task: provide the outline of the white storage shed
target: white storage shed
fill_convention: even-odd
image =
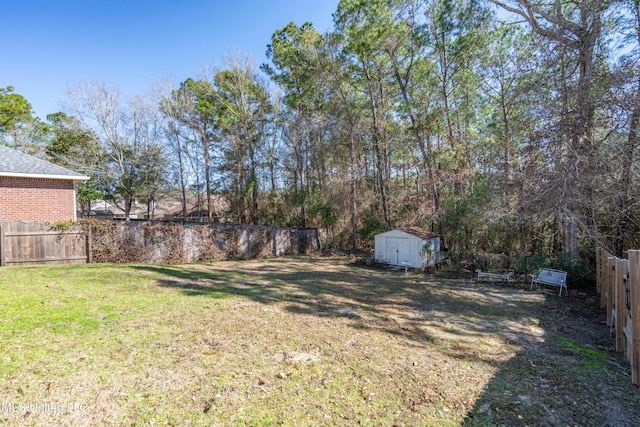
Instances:
[[[391,230],[387,232],[379,234],[375,236],[375,261],[381,263],[400,266],[406,266],[414,268],[421,268],[434,266],[440,262],[440,238],[436,235],[426,230],[416,227],[405,227]]]

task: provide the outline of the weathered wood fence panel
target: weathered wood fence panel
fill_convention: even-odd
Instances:
[[[616,351],[624,352],[631,366],[633,384],[640,385],[640,250],[628,250],[628,259],[620,259],[611,255],[601,248],[597,248],[596,261],[596,272],[598,287],[601,297],[601,307],[606,308],[607,316],[607,323],[616,334]]]
[[[46,264],[81,264],[87,262],[87,251],[84,231],[79,227],[72,227],[68,229],[57,229],[46,223],[3,221],[0,225],[0,266]]]
[[[297,254],[319,249],[318,233],[317,229],[303,229],[237,224],[190,224],[184,225],[179,223],[138,221],[125,222],[119,221],[87,221],[86,225],[91,235],[91,255],[95,262],[108,262],[112,263],[127,262],[153,263],[164,262],[184,262],[231,259],[236,258],[253,258],[261,256],[277,256]]]

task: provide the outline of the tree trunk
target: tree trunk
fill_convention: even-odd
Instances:
[[[380,145],[381,141],[381,124],[379,118],[379,110],[377,105],[373,79],[368,65],[364,60],[361,61],[367,82],[368,94],[372,117],[372,139],[376,163],[375,168],[376,182],[380,196],[380,206],[382,213],[382,217],[386,230],[390,229],[390,222],[388,212],[384,178],[385,164]]]
[[[300,186],[298,191],[302,192],[298,201],[300,204],[300,228],[306,228],[306,218],[305,201],[306,197],[305,190],[304,167],[304,159],[301,153],[300,147],[294,144],[294,152],[296,160],[296,174],[299,180],[299,184]]]
[[[183,221],[185,220],[187,215],[186,196],[186,185],[185,180],[184,165],[182,157],[182,151],[179,147],[178,151],[179,169],[181,196],[182,215]]]
[[[126,195],[124,197],[124,209],[125,221],[130,221],[130,214],[132,206],[133,201],[131,197],[132,196]]]
[[[209,137],[206,128],[202,132],[203,155],[204,159],[205,179],[206,190],[207,212],[208,221],[211,222],[212,218],[211,191],[210,172],[210,168]]]
[[[350,137],[351,159],[351,212],[352,234],[352,249],[354,252],[357,251],[358,244],[357,235],[357,211],[356,190],[357,168],[357,156],[355,142],[353,136]]]

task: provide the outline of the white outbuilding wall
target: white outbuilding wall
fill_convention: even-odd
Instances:
[[[379,234],[375,236],[375,253],[374,257],[376,262],[392,265],[402,266],[406,265],[413,268],[422,268],[437,265],[440,260],[440,238],[427,232],[410,230],[410,233],[401,229],[395,229],[384,233]]]

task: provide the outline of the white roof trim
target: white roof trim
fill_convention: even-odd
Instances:
[[[82,175],[52,175],[44,174],[22,173],[0,172],[0,176],[8,177],[27,178],[51,179],[66,180],[70,180],[75,183],[82,182],[89,180],[90,178],[86,176]]]

